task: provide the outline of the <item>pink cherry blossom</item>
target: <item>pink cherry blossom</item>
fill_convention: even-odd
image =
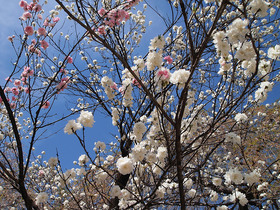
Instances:
[[[67,58],[67,62],[71,64],[73,63],[73,58],[69,56]]]
[[[52,21],[56,23],[61,19],[59,17],[55,17],[51,20],[54,20]]]
[[[29,36],[33,35],[34,31],[32,27],[33,26],[26,26],[24,30],[24,33]]]
[[[34,5],[32,9],[36,12],[38,12],[42,10],[42,6],[40,4],[36,4],[35,7]]]
[[[43,40],[41,40],[40,43],[41,45],[41,49],[42,47],[45,51],[49,46],[49,45],[47,41]]]
[[[156,76],[162,80],[167,81],[170,79],[171,75],[168,69],[164,68],[161,68],[156,74]]]
[[[19,93],[18,89],[15,87],[14,86],[11,90],[14,95],[18,95]]]
[[[44,21],[43,26],[48,26],[49,22],[49,18],[46,18]]]
[[[28,94],[29,92],[30,94],[30,89],[27,87],[25,87],[24,90],[24,92]]]
[[[38,175],[40,177],[44,177],[45,176],[45,172],[43,170],[39,170]]]
[[[98,32],[102,35],[105,35],[106,34],[105,27],[106,26],[101,26],[98,28]]]
[[[41,14],[39,14],[37,15],[38,19],[42,20],[43,18]]]
[[[14,37],[15,38],[14,34],[13,36],[9,36],[8,39],[10,42],[13,42]]]
[[[56,87],[58,91],[58,94],[61,90],[62,91],[67,88],[67,86],[70,82],[70,78],[68,77],[64,77],[66,78],[62,78],[60,82]]]
[[[14,85],[17,86],[19,86],[21,83],[21,81],[17,79],[14,81]]]
[[[27,6],[28,5],[26,1],[21,0],[19,3],[19,6],[23,8]]]
[[[132,84],[136,85],[138,88],[141,88],[141,86],[138,81],[134,78],[132,82]]]
[[[165,58],[164,56],[164,60],[166,60],[168,64],[172,64],[173,60],[170,56],[166,56]]]
[[[41,28],[43,27],[39,28],[38,29],[38,35],[43,36],[41,35],[46,36],[46,32],[45,28]]]
[[[118,90],[117,83],[116,85],[115,81],[113,85],[111,85],[111,89],[113,89]]]
[[[12,82],[11,78],[8,77],[4,79],[7,81]]]
[[[104,8],[101,8],[98,12],[98,13],[101,17],[105,15],[107,12]]]
[[[44,104],[42,106],[43,109],[45,109],[49,108],[50,104],[50,103],[51,102],[48,101],[44,102]]]
[[[11,109],[15,109],[16,108],[16,104],[14,103],[10,103],[10,105]]]
[[[67,71],[64,69],[60,69],[60,71],[59,72],[65,75],[67,74]]]
[[[32,18],[32,14],[28,12],[24,12],[21,18],[23,19],[21,20],[26,20]]]

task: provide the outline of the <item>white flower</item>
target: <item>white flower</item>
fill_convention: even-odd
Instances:
[[[248,174],[245,174],[245,180],[249,185],[253,185],[251,184],[256,183],[260,181],[260,179],[261,175],[255,170],[250,173]]]
[[[106,144],[103,142],[99,141],[95,143],[95,148],[97,149],[101,149],[99,150],[104,151],[106,148]]]
[[[245,36],[249,31],[250,30],[246,28],[249,23],[249,20],[243,20],[239,18],[238,18],[236,19],[235,19],[229,27],[229,28],[226,33],[229,39],[230,43],[235,43],[239,41],[243,41],[245,40]]]
[[[136,161],[142,161],[144,159],[146,152],[145,146],[144,148],[142,145],[138,144],[137,145],[136,144],[132,150],[133,159]]]
[[[260,85],[260,89],[261,88],[266,91],[268,92],[272,91],[272,90],[274,83],[272,82],[264,81],[266,82],[262,82]]]
[[[133,163],[131,159],[127,157],[122,157],[120,158],[119,158],[116,164],[117,168],[120,173],[124,175],[129,174],[133,171]]]
[[[115,127],[117,124],[118,119],[119,121],[119,112],[117,108],[111,107],[112,111],[112,123]]]
[[[185,178],[183,183],[186,188],[189,189],[192,187],[193,183],[192,179],[188,178]]]
[[[48,161],[48,165],[51,167],[53,167],[58,163],[58,159],[55,157],[51,157]]]
[[[196,190],[195,189],[191,189],[190,191],[189,189],[188,195],[192,198],[195,196],[196,192]]]
[[[147,69],[150,71],[154,70],[156,66],[157,67],[160,67],[162,62],[162,54],[160,52],[153,51],[149,52],[149,53],[147,57]]]
[[[275,59],[279,58],[280,54],[280,45],[275,45],[277,46],[271,47],[268,49],[268,53],[267,53],[269,58],[274,59]]]
[[[170,80],[171,83],[174,84],[178,85],[179,88],[182,88],[184,84],[188,81],[190,74],[190,72],[184,69],[180,69],[176,71],[171,75]]]
[[[162,146],[158,148],[158,151],[156,157],[162,162],[164,162],[164,160],[167,156],[168,155],[167,150],[167,148],[163,146]]]
[[[240,136],[239,136],[236,134],[232,132],[231,132],[227,134],[226,134],[225,138],[225,142],[233,142],[231,143],[241,144],[241,140]]]
[[[164,187],[162,186],[161,186],[157,189],[156,193],[158,198],[163,199],[166,191]]]
[[[78,124],[75,120],[69,120],[64,129],[64,133],[66,133],[70,135],[70,134],[74,134],[72,133],[82,128],[82,126],[79,122]]]
[[[259,88],[255,93],[255,100],[259,103],[261,103],[265,101],[267,97],[267,90],[266,92],[263,88]]]
[[[138,58],[140,59],[137,59],[133,61],[135,65],[136,65],[138,70],[141,70],[145,68],[145,64],[144,59]]]
[[[94,122],[93,114],[91,112],[82,110],[78,119],[76,120],[80,123],[85,127],[92,127],[95,121]]]
[[[140,141],[142,138],[144,133],[147,129],[144,123],[142,122],[139,122],[135,123],[135,124],[133,128],[133,133],[136,137],[136,140]]]
[[[212,181],[215,186],[221,186],[222,180],[221,178],[213,178]]]
[[[82,166],[86,164],[89,160],[88,156],[84,154],[80,156],[78,160],[79,161],[79,165]]]
[[[231,183],[232,182],[236,184],[241,184],[243,179],[243,176],[240,171],[236,168],[235,169],[231,169],[227,172],[226,173],[224,176],[226,180],[227,183]]]
[[[258,13],[256,14],[260,17],[264,17],[268,15],[267,11],[269,7],[269,3],[265,1],[261,0],[253,0],[249,5],[249,9],[250,7],[253,14]]]
[[[210,196],[210,200],[214,202],[217,201],[219,196],[218,197],[218,193],[212,190],[211,191]]]
[[[163,36],[161,35],[158,36],[151,40],[150,44],[149,49],[152,49],[153,50],[157,48],[162,49],[163,49],[163,48],[165,44],[165,40]]]
[[[239,123],[247,121],[248,117],[247,118],[246,114],[242,113],[238,113],[237,115],[236,113],[235,119],[237,123]]]
[[[121,190],[119,186],[117,185],[116,185],[112,187],[110,191],[110,192],[111,197],[115,198],[113,197],[119,197],[121,194]]]
[[[48,199],[48,194],[45,192],[41,192],[37,195],[36,200],[36,204],[39,205],[41,203],[45,203]]]
[[[217,207],[217,210],[227,210],[229,208],[225,205],[224,205]]]
[[[237,190],[231,195],[230,194],[230,199],[232,202],[236,202],[238,198],[239,203],[243,206],[245,206],[248,202],[248,201],[245,194],[242,193]]]

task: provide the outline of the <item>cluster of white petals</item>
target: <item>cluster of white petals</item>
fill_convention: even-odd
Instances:
[[[171,75],[170,80],[171,83],[177,85],[179,89],[183,88],[185,83],[188,81],[190,74],[190,72],[184,69],[180,69],[176,71]]]
[[[74,132],[82,128],[82,127],[81,123],[78,123],[74,120],[69,120],[65,127],[64,128],[64,133],[66,133],[70,135],[70,134],[74,134],[72,133]]]
[[[140,121],[140,122],[135,123],[134,127],[133,128],[133,133],[135,136],[137,141],[141,141],[144,133],[145,133],[147,129],[144,123]]]
[[[133,166],[133,161],[128,157],[123,157],[119,158],[116,164],[117,168],[120,173],[124,175],[129,174],[133,171],[134,167]]]
[[[82,110],[78,119],[76,120],[80,123],[85,127],[92,127],[95,121],[94,120],[92,112]]]

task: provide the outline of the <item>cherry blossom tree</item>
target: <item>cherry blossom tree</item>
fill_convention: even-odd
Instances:
[[[150,1],[130,0],[52,0],[57,4],[49,13],[43,10],[49,2],[34,0],[29,3],[23,0],[18,3],[23,12],[20,22],[23,30],[8,38],[17,56],[11,74],[0,88],[1,104],[1,145],[0,174],[3,191],[15,193],[15,197],[22,196],[17,206],[8,201],[6,206],[20,207],[25,205],[27,209],[102,209],[199,208],[220,209],[279,208],[279,147],[277,143],[279,123],[265,126],[272,116],[279,120],[278,104],[268,105],[270,111],[260,111],[269,93],[279,81],[279,2],[259,0],[218,0],[191,1],[175,0]],[[34,158],[36,142],[47,135],[47,131],[60,122],[65,122],[64,135],[74,135],[84,151],[71,169],[64,171],[58,156],[44,161],[44,152]],[[112,143],[97,141],[94,148],[88,146],[87,132],[93,130],[98,121],[93,120],[97,111],[112,119],[112,125],[117,129]],[[58,100],[69,100],[70,108],[58,114]],[[153,30],[156,26],[160,23],[162,31]]]

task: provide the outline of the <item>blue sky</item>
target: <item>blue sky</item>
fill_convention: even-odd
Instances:
[[[11,63],[16,57],[10,43],[7,39],[7,37],[21,30],[20,22],[18,19],[22,14],[22,10],[18,5],[18,1],[5,1],[5,6],[0,8],[0,26],[1,24],[0,36],[1,40],[0,45],[0,57],[1,55],[0,64],[1,80],[0,84],[3,84],[4,79],[9,76],[9,73],[13,67]],[[51,133],[58,133],[40,141],[35,145],[37,156],[43,150],[47,152],[45,158],[46,159],[55,155],[58,150],[63,168],[68,168],[73,167],[72,161],[79,159],[78,158],[83,152],[75,136],[64,134],[63,129],[67,121],[56,124],[56,127],[49,131]],[[93,128],[86,128],[86,134],[89,150],[93,154],[94,141],[104,141],[108,143],[116,140],[111,134],[115,132],[116,133],[111,123],[111,118],[103,118],[105,117],[97,112],[94,117],[96,122]],[[153,16],[149,17],[150,12],[148,11],[146,15],[148,17],[147,21],[152,20],[154,25],[147,31],[146,37],[143,41],[143,48],[147,49],[150,38],[160,34],[163,28],[160,19]],[[269,103],[279,99],[279,93],[280,89],[278,84],[270,94],[269,92],[269,99],[264,103]],[[59,112],[63,111],[64,102],[62,97],[59,101],[63,110],[58,110]],[[49,3],[48,8],[53,8],[51,7],[56,4],[51,4],[54,0],[50,0]],[[165,15],[165,11],[159,11],[164,15]],[[74,119],[78,116],[68,118],[70,119]]]

